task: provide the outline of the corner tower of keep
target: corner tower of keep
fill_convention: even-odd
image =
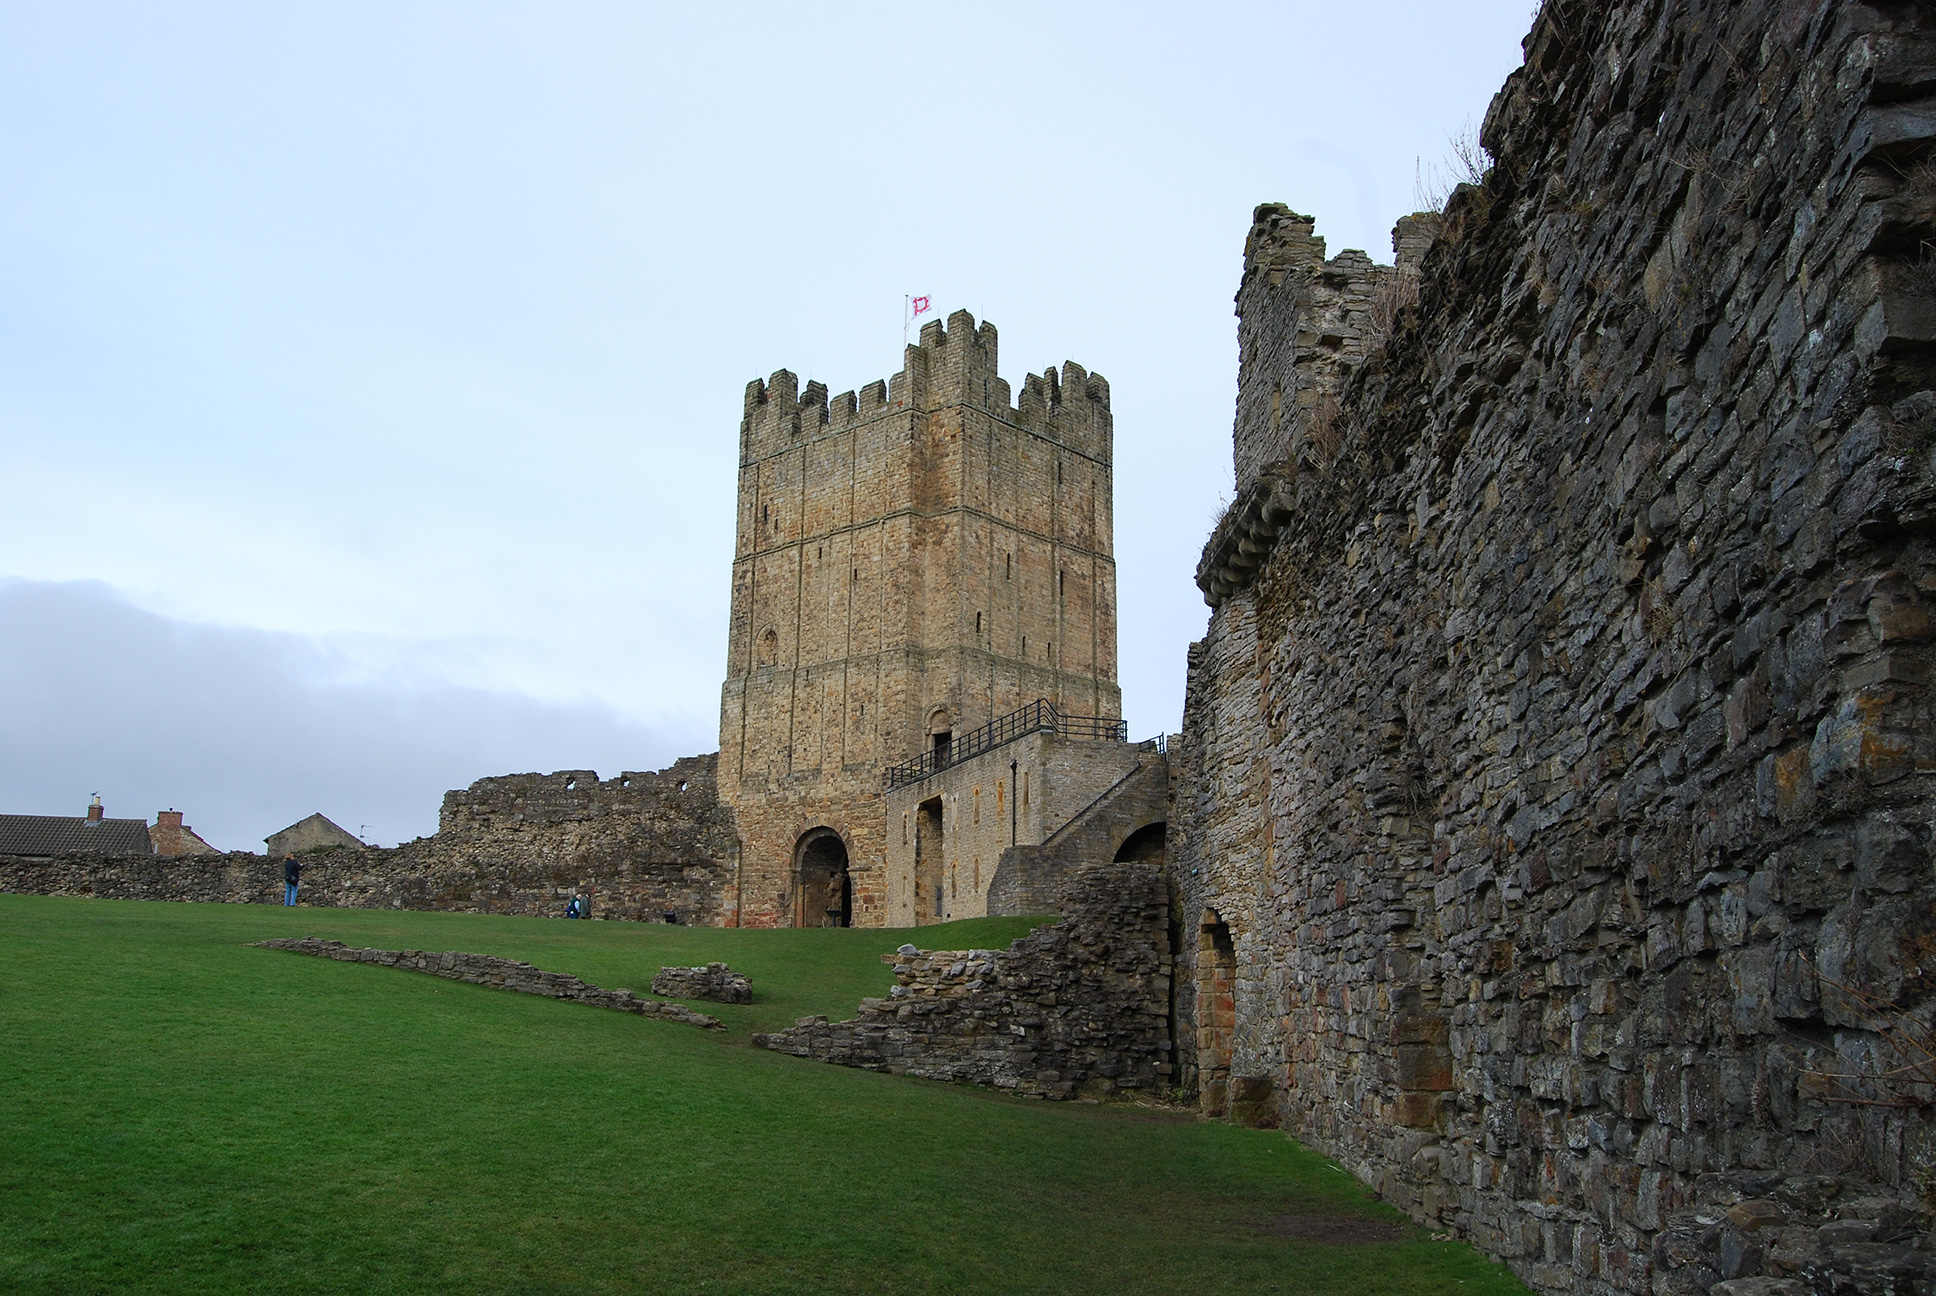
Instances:
[[[886,768],[1041,697],[1080,714],[1119,718],[1112,515],[1112,424],[1107,381],[1072,362],[1027,376],[1017,401],[997,371],[997,330],[962,311],[924,327],[897,375],[836,396],[783,370],[745,390],[727,671],[721,706],[720,794],[736,811],[742,848],[734,905],[741,925],[881,924],[898,904],[887,876],[882,781]]]

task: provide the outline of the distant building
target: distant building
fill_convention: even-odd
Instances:
[[[363,842],[321,814],[316,813],[266,838],[265,842],[269,856],[276,857],[324,847],[362,847]]]
[[[205,841],[190,827],[183,825],[183,812],[171,809],[157,812],[156,822],[148,832],[154,853],[161,856],[185,856],[218,854],[222,852]]]
[[[92,798],[84,817],[0,814],[0,854],[33,858],[50,858],[64,854],[87,853],[102,855],[143,855],[155,853],[146,819],[107,819],[98,793]]]

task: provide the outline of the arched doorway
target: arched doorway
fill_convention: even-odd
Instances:
[[[1127,837],[1114,855],[1114,862],[1157,860],[1163,859],[1166,837],[1166,824],[1159,822],[1138,829]]]
[[[852,893],[847,847],[838,832],[830,828],[817,828],[804,835],[797,846],[797,925],[808,927],[846,927],[852,924]]]
[[[1201,924],[1197,968],[1196,1020],[1198,1081],[1201,1109],[1206,1116],[1223,1116],[1228,1110],[1235,1019],[1234,1004],[1235,959],[1234,944],[1228,927],[1214,909],[1205,911]]]

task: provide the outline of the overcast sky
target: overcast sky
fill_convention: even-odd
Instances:
[[[489,4],[0,3],[0,482],[0,811],[75,814],[97,790],[117,817],[176,806],[216,845],[243,849],[313,809],[385,843],[434,830],[441,791],[496,772],[643,769],[714,747],[729,592],[738,422],[745,382],[784,367],[842,392],[898,369],[904,293],[995,322],[1008,379],[1072,358],[1110,379],[1116,424],[1116,524],[1125,709],[1135,737],[1179,726],[1185,650],[1208,616],[1190,575],[1231,472],[1235,290],[1251,207],[1275,199],[1315,215],[1332,252],[1358,246],[1389,262],[1391,227],[1515,65],[1532,2],[1095,6]]]

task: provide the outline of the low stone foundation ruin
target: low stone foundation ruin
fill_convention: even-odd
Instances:
[[[725,1029],[717,1019],[677,1004],[639,998],[627,989],[605,990],[569,975],[544,971],[521,961],[463,952],[433,952],[350,947],[338,941],[313,938],[288,938],[256,942],[256,946],[348,962],[358,962],[405,969],[454,980],[556,999],[564,999],[619,1011],[711,1029]]]
[[[754,1036],[754,1045],[815,1060],[932,1079],[984,1084],[1034,1097],[1057,1099],[1160,1090],[1172,1072],[1169,1020],[1168,894],[1158,862],[1090,866],[1071,883],[1065,919],[1034,930],[1005,951],[921,951],[910,945],[891,957],[896,981],[888,997],[863,1000],[856,1020],[837,1022],[808,1017],[784,1032]]]
[[[653,979],[651,986],[653,993],[671,998],[703,1000],[731,1004],[749,1004],[752,1000],[752,986],[749,978],[733,971],[724,962],[712,962],[703,966],[687,967],[664,967]]]

